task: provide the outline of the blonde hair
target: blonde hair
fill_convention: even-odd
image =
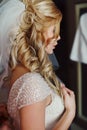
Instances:
[[[49,27],[52,25],[55,25],[56,27],[56,31],[54,37],[55,38],[57,38],[59,34],[59,25],[62,18],[62,16],[61,12],[57,8],[52,0],[23,0],[23,1],[25,5],[25,9],[21,17],[19,29],[15,39],[11,50],[10,61],[10,65],[13,70],[19,62],[20,63],[28,69],[29,69],[30,72],[39,72],[45,79],[51,88],[53,88],[60,96],[61,94],[60,83],[57,78],[53,69],[52,63],[51,63],[45,50],[45,46],[46,46],[45,40],[43,36],[43,31],[44,31]]]

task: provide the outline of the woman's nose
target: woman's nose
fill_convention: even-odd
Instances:
[[[60,34],[57,39],[58,40],[60,40],[61,39]]]

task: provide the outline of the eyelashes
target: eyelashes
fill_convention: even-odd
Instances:
[[[54,36],[55,35],[56,29],[56,27],[54,27],[53,32]]]

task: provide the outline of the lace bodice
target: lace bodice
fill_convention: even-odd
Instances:
[[[54,125],[58,119],[61,115],[64,109],[63,101],[62,100],[48,85],[42,76],[38,73],[27,73],[23,75],[18,79],[16,80],[11,89],[9,94],[8,105],[7,103],[8,107],[8,111],[10,115],[14,118],[17,128],[20,129],[20,121],[19,117],[18,110],[27,105],[29,105],[43,100],[49,95],[53,96],[52,97],[52,103],[48,106],[46,107],[45,116],[45,124],[46,130],[51,130]]]

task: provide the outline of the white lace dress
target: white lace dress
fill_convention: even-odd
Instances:
[[[52,97],[52,101],[50,105],[46,107],[45,116],[45,129],[48,130],[52,130],[53,127],[60,117],[64,110],[64,107],[62,99],[50,88],[42,76],[38,73],[27,73],[23,75],[18,79],[16,80],[11,89],[9,94],[8,105],[7,103],[8,109],[8,111],[12,118],[14,118],[14,119],[16,126],[16,130],[20,130],[20,124],[19,113],[19,109],[20,109],[25,106],[38,102],[43,100],[49,95],[53,96]]]

